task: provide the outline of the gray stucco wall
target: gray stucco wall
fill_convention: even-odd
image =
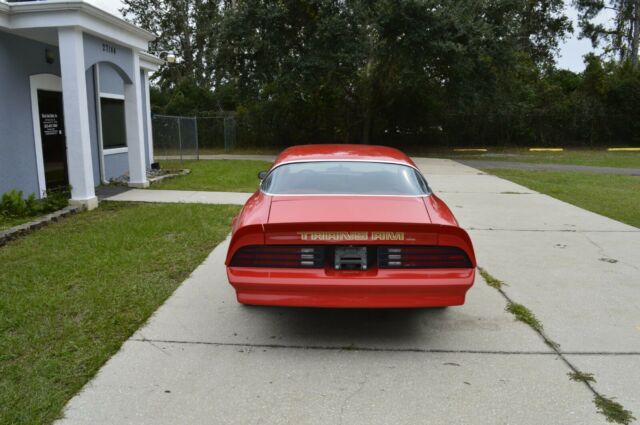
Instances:
[[[25,194],[38,193],[37,169],[31,107],[30,84],[29,77],[35,74],[48,73],[60,76],[58,48],[7,33],[0,32],[0,194],[12,189],[22,190]],[[53,64],[47,64],[45,60],[45,48],[51,49],[56,59]]]
[[[89,34],[84,33],[83,38],[84,56],[86,69],[97,63],[104,62],[109,62],[115,64],[124,75],[121,75],[130,83],[138,72],[133,70],[133,53],[131,49],[110,42],[96,37]]]
[[[120,95],[124,95],[124,82],[121,76],[111,64],[107,63],[99,63],[100,88],[100,92]]]
[[[85,61],[85,66],[89,67],[95,64],[99,65],[99,92],[124,95],[124,83],[130,83],[132,79],[137,77],[137,73],[133,69],[133,52],[128,48],[118,45],[88,34],[83,34]],[[107,180],[121,176],[129,171],[128,153],[120,153],[104,155],[104,175]],[[98,149],[97,127],[93,131],[92,148]],[[97,118],[94,110],[94,126]],[[96,184],[100,183],[100,178],[96,178]],[[96,100],[94,96],[93,104],[94,108]],[[100,169],[95,167],[93,172]]]
[[[120,153],[116,154],[110,154],[104,156],[105,171],[105,176],[107,180],[114,178],[119,177],[128,172],[129,168],[128,159],[128,153]]]

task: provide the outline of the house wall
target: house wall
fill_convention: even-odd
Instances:
[[[121,74],[111,64],[103,62],[99,64],[99,92],[104,93],[120,95],[124,95],[124,86],[125,82]],[[107,180],[119,177],[129,172],[128,159],[128,153],[123,153],[111,154],[107,152],[104,156],[104,173]]]
[[[124,81],[121,76],[116,70],[113,66],[108,63],[99,63],[100,70],[99,74],[100,78],[100,91],[104,93],[115,94],[120,95],[124,95]]]
[[[125,174],[128,174],[129,169],[128,158],[128,153],[106,154],[104,158],[105,170],[105,176],[107,180],[119,177]]]
[[[49,45],[0,31],[0,194],[12,189],[22,190],[25,195],[38,192],[37,168],[31,106],[30,84],[29,77],[35,74],[47,73],[60,76],[59,56],[57,47]],[[50,48],[56,59],[53,64],[47,64],[45,60],[45,48]]]
[[[133,54],[132,50],[126,47],[118,45],[91,35],[84,32],[83,39],[85,66],[87,68],[97,63],[106,62],[112,63],[118,67],[122,77],[131,82],[137,73],[133,69]]]
[[[31,106],[30,82],[29,77],[36,74],[51,74],[60,76],[59,52],[57,47],[5,32],[0,31],[0,194],[12,189],[22,190],[25,196],[31,193],[39,194],[38,176]],[[104,40],[85,33],[83,36],[86,71],[87,95],[91,153],[94,183],[101,184],[100,167],[101,167],[96,106],[96,82],[94,78],[94,64],[100,68],[100,79],[99,86],[102,91],[114,94],[124,94],[124,84],[134,78],[140,78],[144,84],[144,75],[141,70],[133,71],[133,50],[117,45],[110,44],[106,48]],[[106,180],[128,173],[128,153],[104,155],[104,168]],[[145,88],[142,84],[143,131],[145,142],[145,160],[149,168],[148,152],[149,129],[147,129]],[[47,64],[45,60],[45,49],[50,49],[55,59],[53,64]]]

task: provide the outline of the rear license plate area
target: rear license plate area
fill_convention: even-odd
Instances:
[[[334,254],[334,266],[336,270],[367,270],[368,266],[367,255],[367,247],[335,247]]]

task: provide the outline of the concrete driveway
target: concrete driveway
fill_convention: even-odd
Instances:
[[[226,280],[223,262],[228,242],[222,243],[194,273],[67,406],[62,424],[423,424],[606,424],[593,403],[593,394],[584,384],[571,381],[566,374],[571,371],[562,357],[584,372],[595,374],[595,389],[640,415],[640,230],[583,210],[449,160],[416,159],[435,191],[448,203],[474,240],[480,266],[508,284],[504,292],[515,301],[529,307],[540,319],[549,338],[560,345],[561,356],[548,346],[538,334],[505,311],[505,297],[478,278],[463,307],[427,310],[351,311],[245,307],[238,305]]]

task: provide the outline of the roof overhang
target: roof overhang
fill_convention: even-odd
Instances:
[[[10,30],[21,30],[42,28],[77,27],[90,34],[145,52],[148,48],[148,43],[156,38],[155,35],[82,0],[56,0],[30,1],[15,3],[7,3],[0,0],[0,26]]]
[[[141,51],[139,55],[140,59],[140,67],[147,70],[154,72],[158,70],[160,66],[164,64],[165,61],[147,52]]]

